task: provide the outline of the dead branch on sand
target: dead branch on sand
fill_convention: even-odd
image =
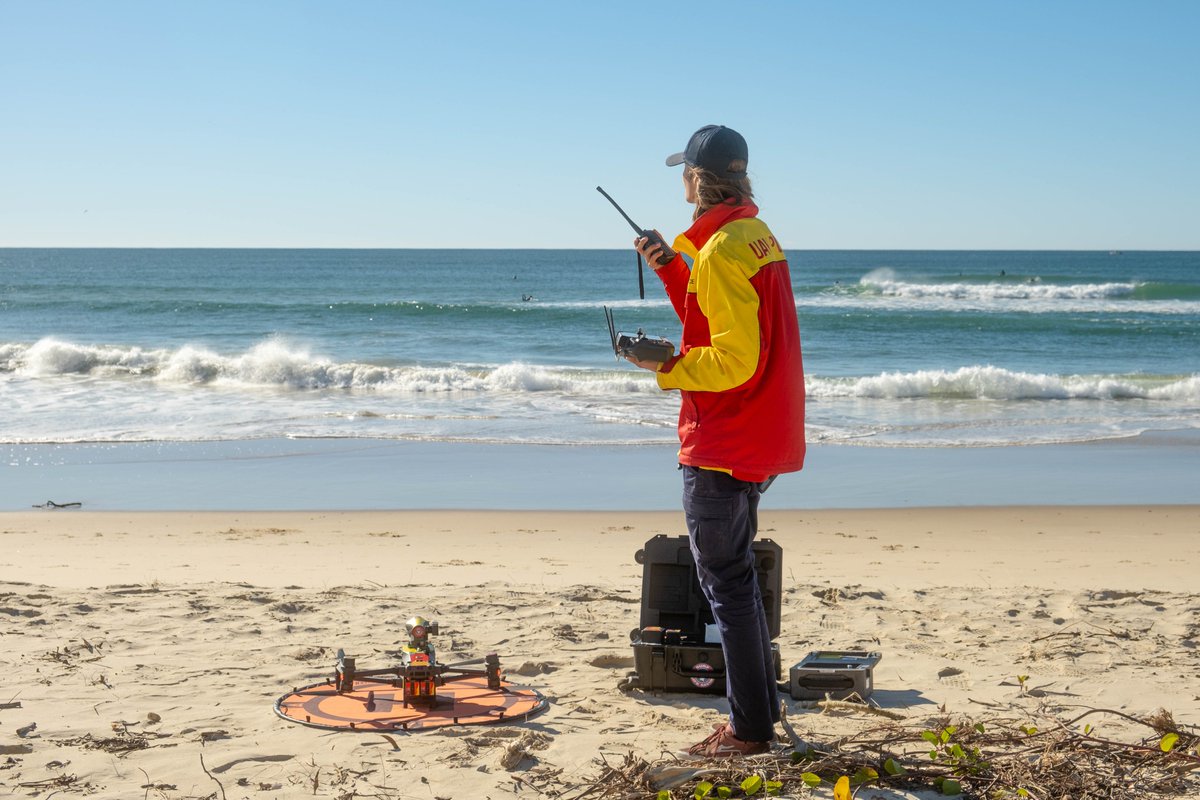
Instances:
[[[973,719],[945,717],[919,724],[892,721],[822,745],[800,744],[799,748],[741,759],[699,762],[673,758],[651,763],[630,753],[619,766],[600,759],[600,774],[567,800],[672,800],[802,794],[803,787],[834,786],[843,779],[852,787],[872,785],[913,790],[936,789],[947,795],[1001,800],[1011,798],[1094,800],[1126,800],[1200,795],[1200,737],[1194,727],[1179,726],[1167,710],[1143,719],[1109,709],[1089,709],[1070,720],[1038,714],[1033,721],[999,717]],[[1133,741],[1097,736],[1093,722],[1112,716],[1144,732]]]

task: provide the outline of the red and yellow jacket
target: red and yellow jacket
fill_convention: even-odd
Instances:
[[[661,389],[681,389],[682,400],[679,421],[680,463],[728,471],[738,480],[761,481],[772,475],[800,470],[804,460],[804,384],[800,336],[788,265],[785,255],[767,226],[757,218],[758,207],[749,202],[737,206],[723,205],[708,210],[674,241],[674,249],[694,259],[690,271],[681,255],[656,270],[684,327],[679,354],[665,362],[656,376]]]

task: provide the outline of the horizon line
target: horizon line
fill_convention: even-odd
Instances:
[[[592,247],[520,247],[516,246],[496,247],[364,246],[253,245],[249,246],[227,245],[0,245],[0,251],[11,250],[336,250],[359,251],[495,251],[554,250],[562,252],[628,252],[634,248]],[[1200,246],[1193,248],[1136,248],[1032,247],[791,247],[784,245],[783,250],[791,252],[1067,252],[1122,254],[1129,253],[1200,253]]]

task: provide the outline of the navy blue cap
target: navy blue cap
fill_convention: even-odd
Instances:
[[[684,151],[670,156],[666,159],[666,166],[675,166],[685,163],[690,166],[704,169],[722,177],[731,178],[742,178],[746,176],[744,168],[740,171],[729,171],[729,165],[735,161],[748,162],[748,149],[745,139],[733,129],[718,125],[708,125],[695,132],[690,138]]]

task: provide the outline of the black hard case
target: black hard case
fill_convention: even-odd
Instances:
[[[870,697],[874,689],[873,670],[882,658],[881,651],[813,651],[789,670],[789,693],[796,700],[845,699],[854,695],[863,701]]]
[[[700,589],[688,537],[659,535],[647,541],[634,559],[643,566],[642,598],[639,625],[631,634],[636,674],[630,675],[629,686],[649,691],[725,693],[725,663],[721,644],[705,642],[705,626],[714,622],[710,605]],[[771,539],[758,539],[752,547],[769,632],[772,638],[779,636],[782,580],[782,548]],[[781,672],[778,645],[772,643],[777,681]]]

